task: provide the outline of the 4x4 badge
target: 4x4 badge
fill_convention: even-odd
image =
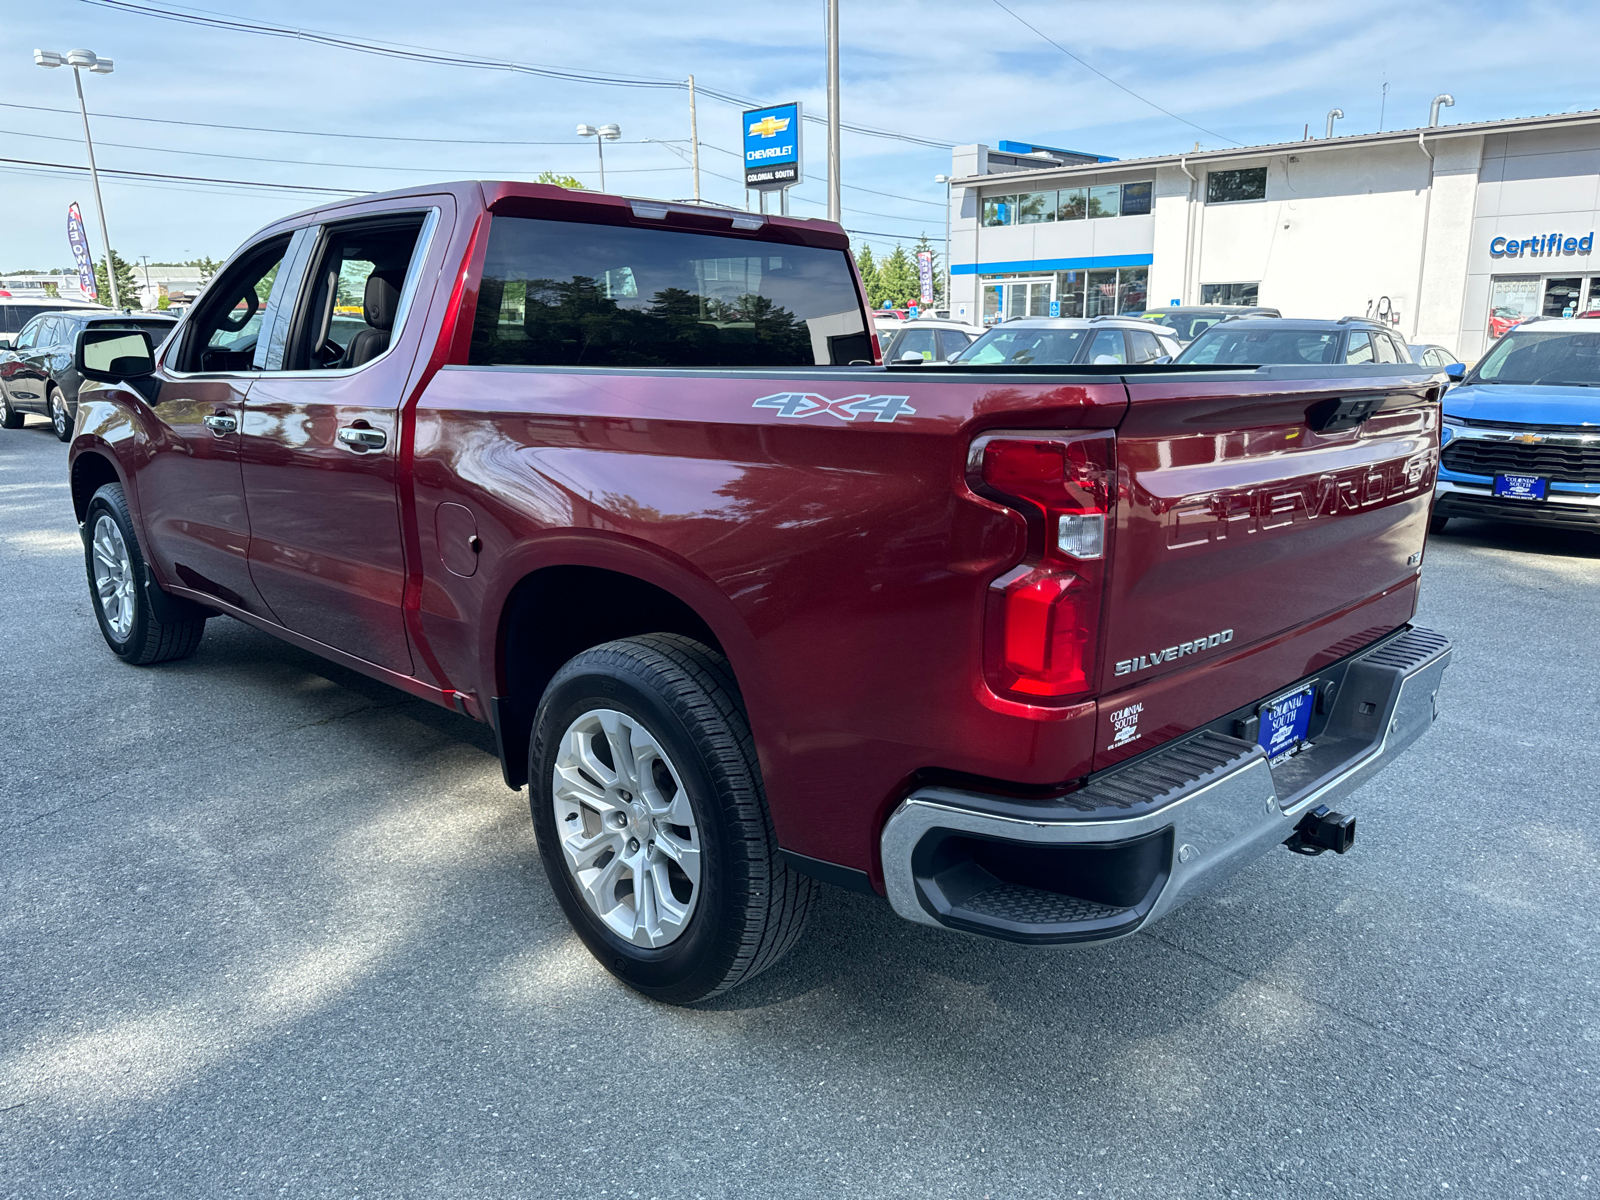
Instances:
[[[784,392],[757,398],[752,407],[774,409],[780,417],[805,418],[825,412],[843,421],[853,421],[859,416],[870,414],[878,422],[892,422],[902,415],[914,415],[916,410],[908,404],[909,396],[858,394],[832,401],[816,393]]]

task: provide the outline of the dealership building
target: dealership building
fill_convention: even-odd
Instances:
[[[1125,160],[1013,142],[955,148],[951,182],[950,274],[952,314],[977,323],[1025,315],[1096,316],[1177,303],[1261,304],[1293,317],[1385,316],[1408,341],[1440,344],[1470,361],[1516,319],[1600,310],[1600,256],[1595,253],[1595,229],[1600,226],[1600,110]]]

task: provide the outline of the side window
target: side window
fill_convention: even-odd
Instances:
[[[1093,364],[1125,364],[1127,360],[1122,330],[1101,330],[1096,332],[1090,346],[1087,361]]]
[[[0,335],[19,333],[22,322],[22,310],[14,305],[0,304]]]
[[[1162,348],[1154,332],[1142,330],[1131,330],[1126,333],[1130,349],[1130,361],[1134,363],[1150,362],[1166,353]]]
[[[1368,364],[1374,362],[1374,355],[1370,335],[1364,331],[1353,331],[1349,334],[1345,358],[1346,364]]]
[[[604,225],[495,215],[492,220],[469,357],[469,364],[679,368],[708,367],[743,368],[842,365],[871,358],[870,342],[845,249],[760,241],[749,237],[655,227]]]
[[[291,238],[283,234],[252,248],[233,268],[209,285],[196,305],[197,310],[189,324],[177,365],[182,371],[250,371],[268,300]]]
[[[325,228],[304,287],[306,297],[283,364],[290,371],[355,369],[375,360],[387,350],[400,324],[406,281],[429,214],[413,212],[370,217]]]
[[[967,336],[956,330],[939,330],[937,334],[939,349],[938,357],[942,360],[947,360],[965,349],[971,343]]]
[[[41,347],[53,347],[70,342],[73,323],[62,318],[47,318],[45,325],[41,327],[41,331],[38,342]]]
[[[1395,363],[1400,361],[1392,341],[1386,334],[1376,333],[1372,335],[1375,354],[1375,361],[1382,363]]]
[[[43,318],[37,318],[24,326],[18,335],[14,345],[17,350],[32,348],[36,343],[37,335],[43,322]]]
[[[933,361],[937,356],[936,352],[935,331],[930,329],[909,329],[904,332],[896,343],[894,350],[894,361],[902,361],[909,355],[914,355],[924,361]]]

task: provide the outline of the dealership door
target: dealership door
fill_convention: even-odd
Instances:
[[[992,324],[1001,319],[1050,315],[1050,303],[1055,297],[1055,282],[1053,276],[1036,279],[1021,279],[992,282],[983,284],[983,320],[985,325]]]

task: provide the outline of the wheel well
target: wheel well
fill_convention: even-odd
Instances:
[[[504,775],[509,786],[519,789],[526,781],[526,756],[535,710],[550,679],[572,657],[593,646],[615,639],[650,633],[680,633],[722,652],[722,647],[710,627],[692,607],[668,591],[632,576],[599,568],[564,566],[541,569],[521,580],[508,599],[501,621],[499,640],[505,692],[494,700],[493,717]]]
[[[119,482],[119,476],[110,461],[100,454],[86,453],[78,458],[73,465],[71,477],[71,487],[72,499],[77,519],[81,525],[85,517],[88,505],[97,490],[105,484]]]

